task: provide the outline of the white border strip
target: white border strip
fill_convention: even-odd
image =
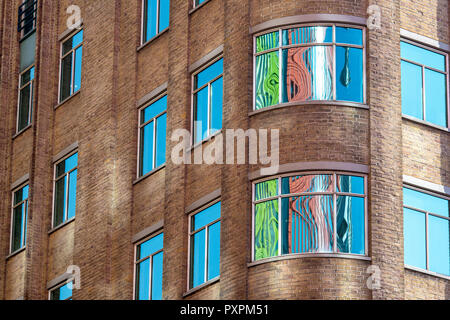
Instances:
[[[403,182],[410,185],[415,186],[419,188],[428,190],[434,192],[440,193],[445,195],[450,196],[450,187],[448,186],[439,185],[434,183],[430,182],[417,178],[405,175],[403,175]]]
[[[423,44],[437,48],[445,51],[450,52],[450,45],[430,38],[422,35],[420,35],[404,29],[400,29],[400,36],[411,40],[419,42]]]

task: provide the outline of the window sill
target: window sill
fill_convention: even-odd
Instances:
[[[207,287],[220,281],[220,276],[217,277],[206,282],[196,287],[189,290],[183,294],[183,298],[184,298],[197,292]]]
[[[144,180],[150,176],[161,170],[165,168],[166,165],[164,164],[154,169],[143,176],[138,178],[138,179],[133,182],[133,185],[135,185]]]
[[[214,140],[218,135],[222,134],[222,129],[218,130],[220,131],[217,131],[213,134],[207,137],[201,141],[194,144],[190,146],[189,150],[192,152],[193,151],[197,148],[206,143]]]
[[[420,273],[435,277],[444,279],[449,280],[450,280],[450,276],[445,276],[447,275],[440,274],[427,270],[421,269],[416,267],[405,265],[405,269]]]
[[[14,140],[25,132],[32,127],[32,124],[31,123],[24,128],[15,134],[12,138],[12,140]]]
[[[66,99],[62,101],[54,107],[54,110],[58,109],[61,106],[70,100],[74,97],[78,95],[81,91],[81,89],[79,90],[70,96],[66,98]]]
[[[207,0],[205,1],[199,5],[196,6],[189,11],[189,15],[190,15],[196,11],[200,8],[202,7],[211,1],[212,0]]]
[[[22,252],[24,252],[26,250],[26,246],[23,247],[13,252],[6,257],[6,261],[7,260],[15,256],[16,256]]]
[[[263,264],[280,261],[293,259],[312,258],[331,258],[346,259],[350,259],[368,261],[372,260],[370,257],[361,255],[350,254],[328,253],[306,253],[302,254],[291,254],[264,259],[252,262],[247,264],[248,268]]]
[[[138,52],[145,48],[146,47],[151,43],[155,41],[157,39],[161,37],[161,36],[169,31],[169,27],[168,27],[162,31],[149,40],[139,46],[136,50]]]
[[[429,127],[433,128],[446,132],[450,132],[450,130],[447,128],[427,122],[423,120],[418,119],[411,116],[406,115],[402,115],[402,118],[407,121],[409,121],[423,125]]]
[[[287,107],[296,106],[320,105],[351,107],[364,109],[368,110],[369,106],[365,104],[347,101],[340,101],[318,100],[315,101],[292,102],[282,103],[277,105],[271,106],[256,110],[250,112],[249,115],[250,117],[264,112],[270,111]]]
[[[72,218],[52,229],[48,231],[48,235],[50,235],[58,230],[63,228],[74,221],[75,221],[75,217],[73,218]]]

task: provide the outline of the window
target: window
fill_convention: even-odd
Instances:
[[[155,169],[160,167],[165,163],[166,153],[166,132],[167,116],[166,112],[167,106],[167,96],[164,96],[153,102],[147,107],[140,110],[140,121],[139,132],[140,146],[139,163],[139,176],[143,176]]]
[[[323,173],[281,177],[253,184],[253,261],[277,256],[291,254],[314,253],[343,253],[361,255],[366,255],[366,185],[364,176],[356,176],[337,173]]]
[[[67,40],[63,42],[61,49],[61,61],[60,84],[60,96],[59,101],[61,102],[80,90],[81,84],[82,51],[83,30],[81,30]]]
[[[406,41],[401,41],[401,48],[402,109],[404,115],[410,116],[443,127],[447,127],[447,83],[448,79],[447,60],[447,55],[416,45]]]
[[[194,0],[194,7],[196,7],[205,2],[206,1],[208,0]]]
[[[38,0],[24,0],[18,9],[18,30],[21,34],[21,38],[23,38],[35,30],[36,26],[37,1]]]
[[[223,95],[223,58],[221,58],[194,75],[193,80],[193,118],[194,122],[193,127],[194,135],[193,133],[194,144],[202,141],[216,132],[222,129],[222,117]]]
[[[449,199],[422,192],[408,187],[403,188],[404,214],[404,245],[405,265],[422,269],[445,275],[450,276],[450,236]]]
[[[281,103],[296,102],[330,100],[348,101],[359,103],[365,103],[365,67],[364,28],[335,25],[321,25],[316,26],[290,27],[255,36],[254,55],[254,109],[256,110]]]
[[[31,66],[20,74],[19,87],[19,99],[18,103],[17,126],[17,132],[21,131],[31,124],[32,114],[33,99],[34,79],[35,67]]]
[[[206,282],[214,279],[218,277],[220,273],[220,229],[221,203],[217,202],[209,207],[197,213],[190,216],[189,237],[190,250],[189,277],[189,289],[194,288]]]
[[[49,295],[49,299],[52,300],[72,300],[72,295],[73,283],[71,280],[70,282],[64,283],[55,288],[50,291]]]
[[[162,287],[163,265],[163,240],[164,234],[160,232],[159,234],[137,245],[136,256],[136,289],[135,296],[136,300],[162,300]]]
[[[144,43],[148,41],[169,27],[170,0],[143,0],[143,37],[142,42]]]
[[[55,165],[54,203],[53,227],[56,227],[69,220],[75,217],[76,207],[77,170],[78,162],[78,153],[74,153],[65,159]]]
[[[28,206],[29,186],[27,185],[13,192],[12,224],[11,245],[11,253],[15,252],[25,247],[26,241],[27,222],[28,210]]]

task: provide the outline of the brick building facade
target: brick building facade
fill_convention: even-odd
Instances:
[[[78,266],[80,273],[80,288],[72,291],[72,299],[135,299],[137,290],[136,248],[142,241],[163,230],[164,235],[164,256],[161,283],[163,299],[450,299],[450,275],[432,270],[434,248],[427,231],[425,268],[405,265],[404,187],[408,186],[448,202],[450,193],[450,156],[449,109],[446,101],[446,125],[437,125],[402,113],[402,40],[442,53],[447,71],[450,48],[449,4],[447,0],[271,0],[208,0],[198,3],[188,0],[170,0],[170,26],[149,39],[143,37],[146,1],[138,0],[36,0],[34,76],[30,124],[18,131],[19,77],[22,73],[24,35],[17,31],[20,0],[0,0],[0,95],[2,119],[0,128],[0,299],[48,299],[49,293],[67,280],[68,266]],[[365,247],[362,254],[335,252],[292,252],[259,259],[254,258],[254,187],[264,179],[322,173],[363,177],[365,183],[364,232]],[[363,101],[355,102],[321,99],[278,103],[259,109],[255,108],[254,69],[256,38],[270,31],[311,25],[344,26],[363,30]],[[262,164],[175,164],[171,159],[171,152],[178,142],[170,139],[177,129],[193,130],[193,81],[198,72],[221,56],[223,60],[222,129],[279,129],[279,172],[270,176],[261,172]],[[190,281],[192,244],[189,240],[192,214],[220,199],[220,275],[192,288]],[[165,163],[142,175],[139,171],[142,143],[139,129],[141,110],[163,95],[167,96],[166,150]],[[70,218],[70,206],[66,204],[64,223],[55,224],[55,167],[74,152],[78,155],[76,181],[76,215]],[[61,99],[62,43],[83,31],[81,76],[78,91],[75,74],[68,99]],[[17,251],[11,249],[15,192],[25,185],[29,186],[24,234],[27,238]],[[367,25],[368,8],[373,5],[381,9],[381,27],[374,29]],[[71,4],[80,7],[81,29],[69,29],[67,22],[77,11],[66,11]],[[212,144],[218,135],[193,146],[192,150]],[[380,276],[379,286],[371,287],[374,276]],[[436,259],[445,265],[446,256],[439,255]]]

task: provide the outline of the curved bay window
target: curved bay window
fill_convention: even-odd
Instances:
[[[304,173],[300,175],[279,177],[254,184],[253,189],[253,261],[282,255],[312,253],[339,253],[361,255],[367,255],[366,235],[367,215],[367,196],[366,177],[359,175],[350,175],[343,173]]]
[[[314,101],[347,101],[365,104],[365,62],[364,29],[360,27],[329,24],[295,27],[289,27],[255,36],[254,43],[254,106],[255,110],[283,103]]]

